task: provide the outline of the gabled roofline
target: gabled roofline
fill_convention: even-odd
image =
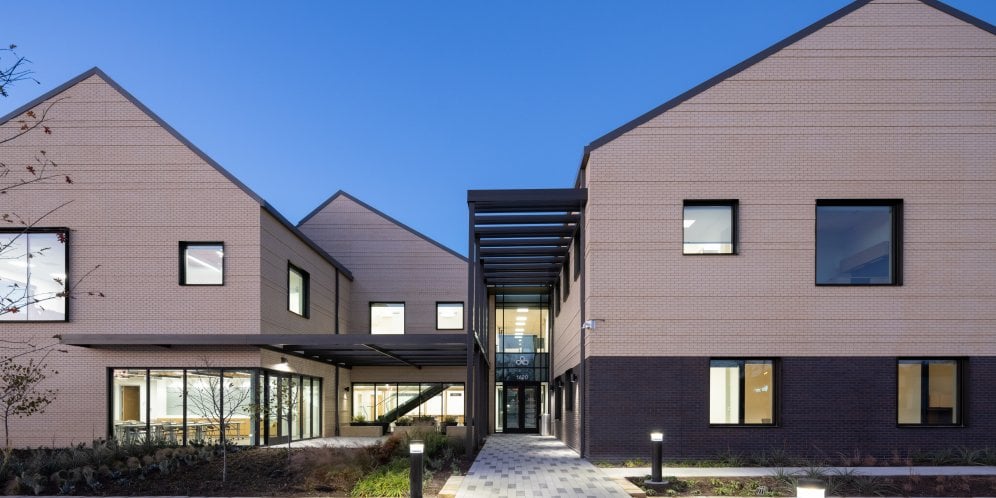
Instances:
[[[831,23],[870,3],[873,0],[856,0],[849,4],[791,35],[696,86],[594,140],[584,147],[581,161],[574,185],[580,187],[581,171],[585,169],[591,152],[600,147],[697,95],[741,72],[788,46],[800,40]],[[918,0],[923,4],[938,10],[995,35],[996,26],[937,0]]]
[[[223,167],[191,142],[100,69],[95,66],[16,109],[0,118],[0,127],[14,118],[50,99],[88,78],[94,76],[98,76],[159,125],[204,161],[215,169],[258,203],[261,208],[273,216],[296,236],[349,279],[353,280],[352,273],[343,265],[303,234],[271,205]]]
[[[448,247],[430,237],[407,225],[342,190],[339,190],[331,196],[303,218],[296,226],[300,227],[324,209],[339,197],[344,197],[358,204],[388,221],[404,229],[414,235],[451,254],[459,258],[465,262],[469,262],[468,258]]]

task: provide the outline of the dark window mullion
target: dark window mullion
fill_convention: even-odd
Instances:
[[[739,394],[738,419],[738,424],[745,424],[745,411],[746,387],[745,370],[746,361],[740,360],[738,362],[739,384],[739,388],[740,396]]]
[[[930,424],[928,416],[930,402],[929,395],[929,361],[925,360],[921,362],[921,404],[920,408],[921,416],[921,424]]]

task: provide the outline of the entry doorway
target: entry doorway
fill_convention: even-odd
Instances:
[[[504,407],[503,430],[507,433],[539,433],[541,410],[541,387],[539,382],[504,382],[502,405]]]

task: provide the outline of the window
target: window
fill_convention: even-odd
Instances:
[[[437,302],[436,330],[459,330],[463,329],[463,316],[464,302]]]
[[[305,318],[309,317],[309,274],[305,271],[298,268],[292,264],[288,263],[288,310]]]
[[[565,256],[565,258],[563,267],[564,269],[562,298],[565,303],[570,292],[570,283],[571,279],[570,272],[570,256],[568,252]]]
[[[816,285],[901,285],[901,234],[902,200],[817,200],[816,211]]]
[[[565,395],[565,407],[567,411],[574,411],[575,388],[576,384],[574,377],[573,370],[569,369],[564,375],[564,384],[566,392]]]
[[[958,359],[899,359],[898,364],[898,403],[897,420],[900,425],[961,425],[961,403],[960,382],[961,370]]]
[[[404,334],[405,330],[405,303],[370,302],[370,334]]]
[[[67,303],[66,294],[68,274],[67,265],[68,229],[18,229],[0,231],[0,321],[65,321],[67,317]]]
[[[562,420],[563,402],[563,387],[558,379],[557,385],[555,387],[555,396],[554,403],[555,411],[554,416],[555,420]]]
[[[751,359],[747,360],[723,359],[710,361],[710,424],[719,425],[774,425],[774,392],[775,384],[773,359]]]
[[[223,275],[224,247],[222,242],[180,242],[180,285],[223,285]]]
[[[574,267],[574,273],[573,277],[576,281],[579,278],[581,270],[581,233],[579,228],[575,234],[573,241],[573,251],[575,264]]]
[[[685,200],[683,208],[683,254],[736,254],[737,233],[736,226],[738,200]]]

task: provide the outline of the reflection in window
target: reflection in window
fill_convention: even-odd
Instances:
[[[222,243],[203,243],[181,242],[181,285],[223,285],[223,273],[224,249]]]
[[[774,373],[772,360],[710,360],[710,424],[772,424],[774,419]]]
[[[917,425],[960,425],[959,373],[958,360],[952,360],[930,359],[932,360],[911,359],[898,361],[898,423]]]
[[[449,303],[439,302],[437,305],[437,315],[436,326],[437,330],[458,330],[463,329],[463,310],[464,306],[462,302],[457,302]]]
[[[353,384],[352,422],[370,422],[391,423],[401,417],[410,417],[423,416],[432,417],[439,423],[450,421],[462,424],[464,412],[464,384],[446,383],[385,383],[381,384]]]
[[[307,272],[298,268],[291,264],[288,264],[288,310],[303,317],[308,317],[308,310],[309,276]]]
[[[683,212],[683,226],[684,233],[683,254],[735,254],[735,230],[737,201],[685,201]]]
[[[67,278],[66,251],[68,231],[27,231],[0,231],[0,311],[0,321],[66,321],[66,298],[65,294]]]
[[[901,201],[818,201],[816,211],[816,284],[875,285],[899,284],[899,231],[898,226],[901,210]]]
[[[405,303],[398,303],[371,302],[370,305],[370,334],[403,334],[405,330]]]
[[[237,445],[274,444],[286,442],[289,435],[295,439],[321,436],[321,381],[317,378],[252,369],[230,369],[195,368],[191,369],[116,369],[112,371],[111,398],[111,436],[121,441],[138,442],[148,439],[179,444],[194,442],[216,443],[224,440]],[[308,385],[310,391],[299,388]],[[267,381],[270,388],[262,389]]]

